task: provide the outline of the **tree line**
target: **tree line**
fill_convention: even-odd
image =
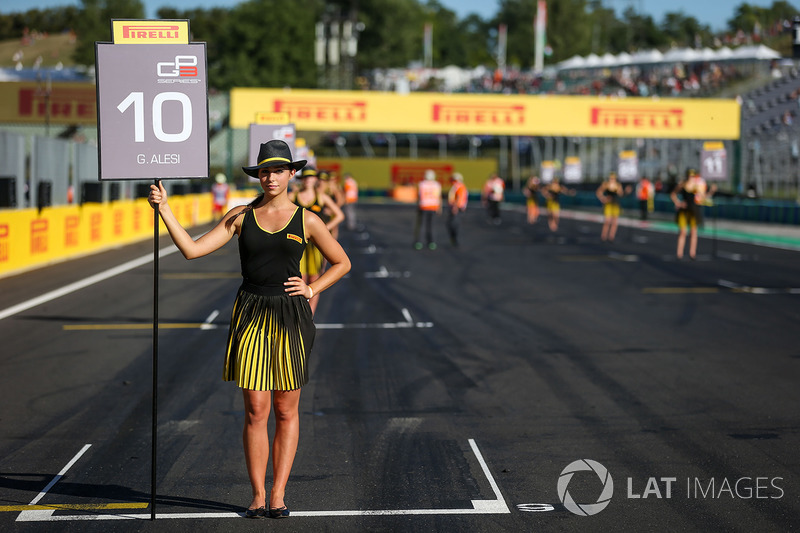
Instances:
[[[378,68],[404,67],[423,60],[423,27],[431,23],[433,30],[432,62],[436,68],[451,65],[466,67],[497,65],[498,26],[507,26],[506,65],[528,70],[534,63],[534,24],[537,0],[500,0],[496,14],[488,20],[474,14],[461,18],[435,0],[246,0],[230,8],[180,10],[166,7],[157,10],[158,19],[189,19],[194,41],[206,41],[209,77],[215,89],[225,90],[238,86],[317,88],[320,77],[314,57],[316,23],[351,21],[358,30],[358,50],[353,66],[356,73]],[[684,12],[668,12],[660,22],[635,10],[631,3],[620,15],[601,0],[548,0],[547,65],[578,55],[613,53],[674,46],[718,46],[724,37]],[[26,28],[51,33],[74,30],[79,38],[74,59],[77,64],[94,64],[94,42],[110,40],[110,18],[146,18],[142,0],[82,0],[81,5],[0,15],[0,39],[20,38]],[[791,36],[782,21],[791,21],[799,12],[788,2],[780,0],[765,8],[744,2],[733,8],[725,35],[743,34],[765,42],[788,56],[791,49]]]

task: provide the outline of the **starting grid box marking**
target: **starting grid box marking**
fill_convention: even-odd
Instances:
[[[422,509],[388,510],[292,511],[291,517],[326,517],[371,516],[425,515],[505,514],[509,514],[510,510],[474,439],[469,439],[468,442],[492,489],[495,499],[471,501],[472,507],[459,509]],[[86,445],[72,460],[28,506],[14,506],[15,510],[26,507],[32,507],[32,510],[22,510],[15,521],[20,522],[110,520],[151,520],[151,513],[131,513],[68,515],[54,515],[57,510],[75,509],[94,510],[120,508],[128,508],[147,504],[69,505],[47,505],[37,504],[47,492],[85,452],[90,445]],[[243,517],[245,513],[229,512],[209,512],[207,513],[168,513],[156,514],[156,519],[209,519],[238,518]]]

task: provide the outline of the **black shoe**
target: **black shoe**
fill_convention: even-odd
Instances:
[[[280,508],[270,508],[268,512],[269,513],[269,517],[275,519],[286,518],[290,516],[290,512],[285,505]]]
[[[251,509],[248,508],[245,512],[245,517],[253,519],[261,518],[265,518],[267,513],[266,509],[263,505],[262,507]]]

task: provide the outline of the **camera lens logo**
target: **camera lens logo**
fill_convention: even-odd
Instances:
[[[613,494],[613,480],[607,469],[601,464],[595,461],[588,459],[583,459],[572,462],[561,472],[557,485],[557,489],[558,495],[565,508],[576,515],[585,516],[590,516],[601,512],[609,503]],[[574,474],[582,471],[592,471],[597,475],[603,486],[601,493],[595,503],[576,503],[568,491],[568,486]]]

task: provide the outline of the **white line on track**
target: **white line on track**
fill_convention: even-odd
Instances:
[[[717,283],[721,286],[738,292],[745,293],[763,295],[786,294],[800,294],[800,288],[793,287],[777,288],[753,287],[739,284],[726,280],[720,279]]]
[[[622,254],[615,252],[609,252],[608,255],[611,258],[619,261],[628,262],[639,262],[639,256],[632,254]]]
[[[219,310],[215,309],[206,319],[200,327],[201,330],[217,329],[216,325],[212,323],[219,314]]]
[[[405,271],[401,272],[397,271],[388,271],[385,266],[380,266],[379,270],[375,272],[364,272],[363,275],[364,278],[373,279],[402,278],[407,278],[411,276],[410,271]],[[348,273],[345,277],[350,277],[352,273]]]
[[[357,253],[360,253],[368,255],[372,255],[377,253],[378,252],[378,248],[374,245],[371,244],[364,248],[353,250]]]
[[[147,264],[153,261],[153,253],[137,258],[102,272],[70,284],[0,311],[0,320],[77,291],[131,270]],[[165,257],[179,250],[174,246],[169,246],[159,251],[159,257]]]
[[[345,329],[392,329],[415,328],[433,328],[433,322],[418,322],[414,323],[404,322],[389,323],[350,323],[346,324],[342,323],[320,323],[316,324],[316,329],[342,330]]]
[[[33,500],[28,505],[36,505],[46,494],[66,473],[80,458],[91,446],[91,444],[86,444],[67,464]]]
[[[407,308],[402,308],[401,312],[406,322],[374,323],[353,323],[349,324],[339,323],[322,323],[316,324],[316,329],[389,329],[412,328],[433,328],[433,322],[414,322],[410,313]]]
[[[722,251],[718,251],[716,256],[734,261],[742,261],[743,259],[743,255],[738,253],[730,253]]]
[[[291,517],[330,517],[353,516],[385,516],[408,515],[455,515],[478,514],[509,514],[510,510],[503,497],[474,439],[468,439],[469,444],[476,458],[494,493],[495,499],[483,500],[471,500],[472,508],[383,510],[364,510],[292,511]],[[54,511],[25,511],[20,514],[16,521],[76,521],[99,520],[122,520],[129,519],[150,520],[150,513],[121,514],[53,515]],[[237,518],[242,517],[244,513],[228,512],[212,512],[208,513],[167,513],[157,514],[155,519],[197,519],[220,518]]]

